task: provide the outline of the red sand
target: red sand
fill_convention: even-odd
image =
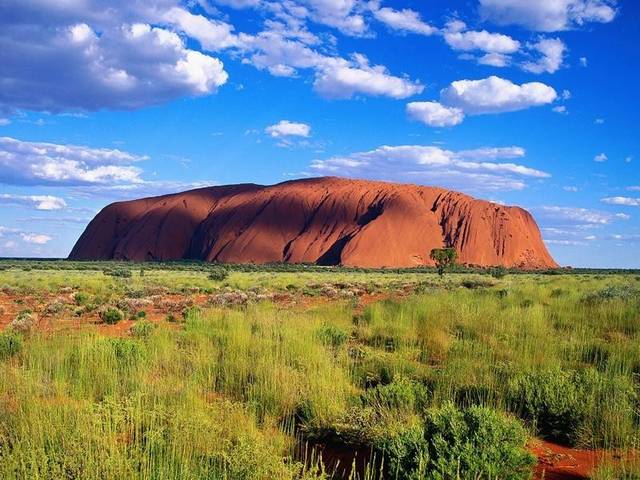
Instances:
[[[503,206],[439,188],[327,177],[292,181],[265,187],[252,184],[205,188],[172,195],[115,203],[102,210],[87,227],[70,254],[71,259],[116,259],[138,261],[191,259],[235,263],[259,263],[282,262],[371,267],[408,267],[434,264],[428,257],[432,248],[452,246],[457,249],[460,263],[483,266],[500,265],[530,269],[556,267],[542,240],[538,227],[530,214],[521,208]]]
[[[609,451],[576,449],[559,445],[542,440],[537,440],[529,446],[530,451],[538,457],[538,464],[535,471],[534,479],[555,480],[579,480],[588,479],[597,466],[605,460],[615,460],[615,454]]]

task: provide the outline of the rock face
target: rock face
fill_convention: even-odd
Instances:
[[[460,263],[481,266],[500,265],[530,269],[549,268],[557,265],[546,249],[535,221],[527,211],[517,207],[506,207],[440,188],[326,177],[291,181],[271,186],[249,184],[203,188],[182,193],[111,204],[103,209],[90,223],[72,250],[70,259],[116,259],[138,261],[192,259],[230,263],[258,263],[281,262],[370,267],[408,267],[434,264],[429,258],[430,249],[446,246],[456,247]]]

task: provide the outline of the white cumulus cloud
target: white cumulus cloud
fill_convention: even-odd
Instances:
[[[8,110],[23,109],[57,112],[80,110],[119,109],[134,109],[183,97],[211,94],[226,83],[228,76],[220,60],[188,47],[184,39],[165,24],[178,23],[191,33],[200,33],[203,26],[197,23],[198,18],[180,9],[169,9],[170,0],[158,0],[149,4],[135,0],[126,3],[89,0],[82,2],[23,2],[9,0],[0,6],[0,51],[4,52],[0,72],[0,109]],[[166,20],[157,12],[169,12]]]
[[[424,86],[418,82],[391,74],[384,65],[370,65],[368,58],[361,54],[355,54],[349,59],[324,54],[315,50],[300,40],[288,38],[281,32],[276,30],[266,30],[255,35],[240,35],[240,49],[246,56],[244,61],[260,69],[267,69],[272,75],[289,77],[296,76],[299,69],[312,70],[315,75],[313,85],[315,91],[325,98],[340,99],[347,99],[359,94],[374,96],[382,96],[399,99],[405,98],[423,92]]]
[[[522,158],[525,154],[524,149],[517,147],[495,148],[482,148],[470,150],[453,151],[434,146],[412,145],[389,146],[385,145],[373,150],[328,158],[315,160],[311,166],[312,171],[325,175],[337,175],[360,178],[382,179],[429,184],[474,191],[501,190],[519,190],[525,188],[527,178],[542,179],[550,177],[548,173],[519,164],[499,160]]]
[[[65,209],[67,205],[64,199],[59,197],[48,195],[24,195],[4,194],[0,194],[0,204],[11,205],[22,205],[32,207],[38,210],[44,210],[48,211]]]
[[[399,99],[406,98],[420,93],[424,90],[424,86],[408,79],[391,75],[386,67],[380,65],[372,66],[364,55],[356,55],[351,65],[341,61],[329,62],[319,70],[314,83],[314,89],[324,97],[338,99],[351,98],[356,94],[361,93],[372,96],[384,96]]]
[[[72,145],[63,145],[50,143],[22,141],[11,137],[0,137],[0,182],[17,185],[76,185],[118,183],[141,183],[141,169],[130,164],[147,158],[135,155],[115,149],[103,149]]]
[[[422,122],[430,126],[437,127],[445,127],[458,125],[464,121],[464,112],[460,109],[447,107],[437,102],[412,102],[407,105],[407,112],[411,118]]]
[[[516,24],[536,31],[551,32],[565,30],[591,22],[608,23],[614,20],[617,13],[615,0],[480,0],[480,11],[484,17],[500,25],[507,25]]]
[[[25,233],[21,233],[20,236],[22,240],[28,243],[39,245],[43,245],[47,243],[52,240],[51,236],[43,234]]]
[[[494,76],[479,80],[461,80],[452,82],[450,86],[440,91],[440,101],[418,102],[412,102],[407,107],[407,111],[410,116],[432,126],[452,126],[461,123],[466,115],[494,114],[522,110],[551,103],[559,96],[552,87],[540,82],[534,82],[518,85],[508,80]]]
[[[308,124],[296,122],[292,122],[287,120],[282,120],[277,123],[266,128],[265,132],[274,138],[292,136],[305,137],[309,137],[311,128]]]
[[[390,28],[398,31],[426,35],[431,35],[437,33],[438,29],[424,22],[420,17],[419,13],[410,9],[395,10],[388,7],[375,9],[373,13],[375,18],[386,25]]]
[[[529,47],[538,53],[539,57],[537,60],[524,62],[521,67],[526,71],[537,74],[545,73],[554,73],[561,68],[563,62],[566,46],[563,41],[558,38],[542,38]]]
[[[540,82],[532,82],[518,85],[508,80],[494,76],[479,80],[463,80],[455,81],[448,87],[441,92],[441,102],[449,106],[462,109],[466,114],[483,114],[507,112],[522,110],[551,103],[556,100],[558,95],[552,87]]]
[[[448,27],[444,33],[444,38],[447,44],[455,50],[462,51],[469,51],[480,50],[487,53],[510,54],[517,52],[520,47],[520,42],[507,35],[496,33],[491,33],[485,30],[479,31],[465,31],[466,26],[463,22],[456,21],[448,23]]]

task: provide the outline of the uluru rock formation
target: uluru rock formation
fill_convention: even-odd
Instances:
[[[529,269],[558,267],[546,249],[535,221],[529,213],[521,208],[503,206],[439,188],[381,182],[325,177],[290,181],[271,186],[248,184],[203,188],[182,193],[115,203],[104,208],[89,224],[69,255],[71,259],[114,259],[138,261],[192,259],[229,263],[262,263],[281,262],[370,267],[406,267],[433,265],[428,253],[434,248],[449,246],[457,248],[460,263],[481,266],[501,265]]]

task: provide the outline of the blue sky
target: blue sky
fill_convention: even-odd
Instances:
[[[251,182],[269,184],[298,177],[336,175],[443,186],[501,203],[523,206],[535,215],[551,253],[562,265],[639,268],[640,222],[640,102],[638,95],[640,6],[631,0],[470,0],[466,1],[286,0],[113,0],[6,0],[0,3],[0,256],[66,256],[91,217],[109,202],[208,185]]]

